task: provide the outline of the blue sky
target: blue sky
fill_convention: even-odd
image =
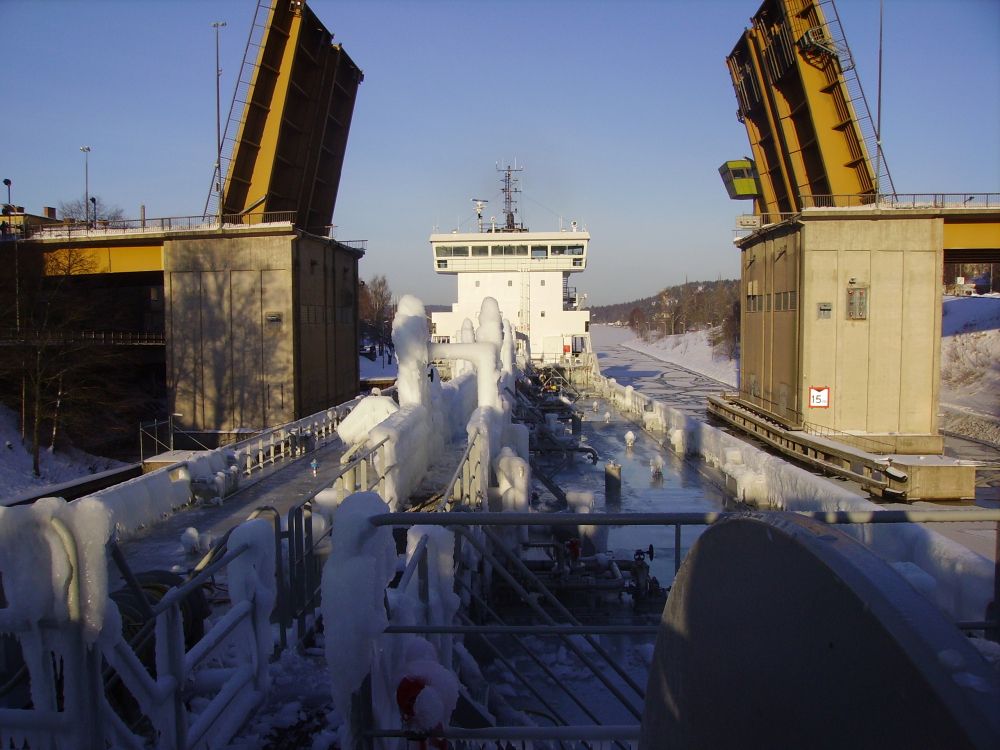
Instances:
[[[523,164],[521,216],[531,229],[553,229],[575,218],[592,233],[590,269],[574,281],[594,305],[630,300],[682,281],[738,276],[737,252],[731,243],[734,218],[750,205],[729,200],[716,171],[722,161],[749,153],[724,61],[759,4],[756,0],[453,2],[315,0],[309,4],[364,71],[334,221],[339,239],[370,241],[360,271],[365,278],[384,272],[395,293],[413,292],[430,304],[453,301],[454,280],[433,274],[427,238],[433,228],[472,227],[472,197],[491,199],[489,212],[500,209],[498,162]],[[230,0],[120,1],[3,0],[0,13],[4,42],[3,176],[13,180],[12,201],[32,212],[83,196],[83,144],[90,145],[90,191],[135,217],[144,203],[149,217],[200,214],[214,164],[214,20],[228,22],[222,33],[223,111],[228,107],[255,4]],[[885,0],[883,146],[898,192],[1000,191],[1000,0]],[[841,0],[837,6],[870,102],[875,102],[878,1]]]

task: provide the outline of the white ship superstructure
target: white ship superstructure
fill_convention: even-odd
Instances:
[[[432,313],[432,337],[437,342],[457,341],[466,318],[476,324],[483,298],[495,297],[503,315],[517,331],[520,349],[527,343],[533,361],[551,362],[590,350],[589,330],[590,314],[584,308],[583,297],[570,282],[571,275],[585,270],[590,236],[573,222],[568,230],[531,232],[514,222],[511,195],[515,190],[509,167],[505,176],[506,220],[503,225],[480,222],[480,231],[467,233],[438,233],[430,235],[435,273],[455,275],[457,280],[457,300],[450,311]],[[479,201],[476,208],[481,211],[483,201]]]

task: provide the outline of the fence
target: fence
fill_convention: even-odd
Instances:
[[[894,209],[916,209],[967,208],[971,209],[990,208],[1000,208],[1000,193],[990,192],[981,193],[942,193],[920,194],[885,193],[878,194],[800,195],[801,204],[804,209],[817,208],[861,208]]]
[[[85,237],[101,237],[119,235],[210,230],[280,224],[293,224],[297,216],[293,210],[276,212],[224,215],[220,224],[219,217],[207,215],[130,219],[99,220],[89,223],[67,220],[60,224],[41,224],[28,226],[23,239],[63,239]]]

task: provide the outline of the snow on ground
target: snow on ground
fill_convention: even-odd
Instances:
[[[375,356],[374,362],[366,356],[359,356],[360,368],[360,377],[364,379],[387,378],[395,378],[398,373],[398,365],[394,354],[390,355],[388,349],[384,354]]]
[[[941,371],[940,407],[942,428],[977,440],[1000,445],[1000,294],[945,298],[942,314]],[[635,336],[629,329],[594,325],[594,335],[665,362],[672,363],[735,387],[738,381],[738,361],[717,356],[708,341],[708,331],[699,331],[663,337],[649,342]]]
[[[621,345],[662,361],[672,363],[735,387],[738,379],[738,361],[715,354],[708,339],[709,331],[696,331],[683,334],[669,335],[649,342],[637,337],[623,341]]]
[[[18,428],[19,414],[0,404],[0,498],[28,493],[36,488],[40,490],[46,486],[67,482],[74,479],[125,465],[121,462],[111,459],[96,457],[74,449],[51,452],[44,448],[40,453],[41,477],[34,477],[32,470],[32,455],[26,444],[22,443]]]
[[[942,420],[944,428],[985,441],[1000,445],[1000,293],[981,296],[945,298],[942,322],[940,405],[943,413]]]

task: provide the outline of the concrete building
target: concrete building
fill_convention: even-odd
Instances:
[[[358,390],[357,326],[358,304],[358,264],[364,249],[302,232],[287,217],[261,223],[180,227],[176,218],[169,228],[156,219],[142,227],[126,222],[113,228],[89,230],[58,226],[35,231],[27,241],[17,243],[23,274],[57,275],[68,269],[72,275],[91,279],[82,289],[123,288],[131,295],[115,313],[115,331],[89,331],[95,341],[159,347],[167,409],[177,429],[209,445],[228,442],[239,436],[299,418],[354,397]],[[144,293],[140,305],[133,304],[136,289]],[[99,317],[91,324],[100,327]]]
[[[196,235],[170,240],[164,244],[164,288],[167,353],[166,369],[173,410],[182,429],[229,437],[293,420],[352,398],[358,392],[357,325],[357,263],[363,252],[324,238],[314,237],[288,227],[242,232],[222,238]]]
[[[737,243],[741,251],[743,312],[741,323],[740,401],[791,428],[811,427],[877,453],[941,454],[943,443],[936,424],[940,381],[941,273],[945,258],[1000,245],[1000,209],[971,209],[966,207],[910,208],[872,206],[852,209],[807,209],[788,221],[764,227]]]

